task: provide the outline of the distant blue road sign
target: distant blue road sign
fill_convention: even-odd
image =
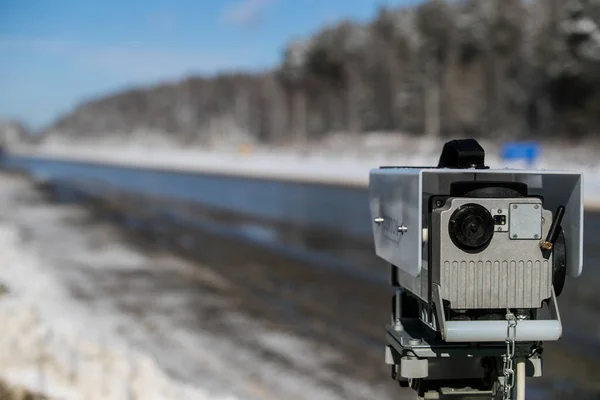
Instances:
[[[537,142],[510,142],[504,144],[501,149],[501,158],[505,161],[525,160],[529,165],[533,165],[540,153],[540,148]]]

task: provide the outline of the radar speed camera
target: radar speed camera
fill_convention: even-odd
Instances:
[[[475,140],[457,140],[445,144],[438,167],[383,167],[370,172],[369,195],[376,254],[391,265],[391,284],[395,288],[390,324],[387,328],[386,360],[392,367],[392,375],[405,387],[411,387],[420,398],[476,398],[507,399],[519,394],[518,384],[524,386],[524,376],[541,376],[541,342],[558,340],[563,332],[557,301],[567,276],[577,277],[582,273],[583,216],[582,193],[582,174],[573,172],[536,170],[490,169],[484,165],[484,151]]]

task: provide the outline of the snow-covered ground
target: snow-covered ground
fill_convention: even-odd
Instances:
[[[233,284],[216,270],[190,263],[165,252],[155,251],[150,254],[130,245],[115,227],[91,219],[88,211],[78,206],[50,204],[25,179],[0,174],[0,319],[3,327],[0,331],[0,379],[58,399],[199,399],[231,400],[242,399],[379,399],[388,398],[380,388],[347,377],[328,368],[327,364],[343,358],[332,348],[324,348],[294,335],[271,329],[240,312],[227,296]],[[219,335],[202,328],[216,319],[222,330]],[[244,346],[236,341],[236,336],[244,338]],[[264,354],[277,354],[270,358]]]
[[[443,140],[419,139],[410,136],[377,134],[372,134],[358,137],[333,136],[321,142],[301,147],[276,148],[249,146],[231,146],[219,149],[181,148],[149,145],[145,147],[134,141],[119,143],[113,141],[81,143],[76,144],[60,141],[54,141],[35,147],[14,148],[13,153],[124,165],[160,168],[301,181],[348,185],[366,187],[368,183],[368,170],[381,165],[429,166],[437,164],[443,144]],[[557,143],[542,143],[541,155],[532,167],[536,168],[570,170],[584,172],[586,206],[600,207],[600,159],[597,147],[587,144]],[[522,162],[504,162],[500,156],[500,144],[483,140],[481,144],[486,150],[486,163],[493,168],[523,168],[527,166]]]
[[[0,294],[0,315],[4,328],[0,333],[0,378],[61,399],[384,399],[391,398],[386,388],[349,377],[328,366],[349,362],[336,348],[320,346],[304,338],[269,327],[238,311],[239,306],[225,295],[235,283],[214,267],[193,264],[167,253],[142,251],[131,245],[115,228],[91,219],[83,207],[47,204],[26,180],[0,174]],[[383,164],[436,165],[442,143],[406,139],[401,145],[382,136],[347,144],[328,143],[303,149],[235,148],[217,150],[158,149],[128,146],[57,145],[15,149],[14,153],[77,160],[271,178],[366,186],[369,169]],[[594,147],[546,145],[536,168],[577,170],[586,173],[586,200],[592,205],[600,196],[600,163]],[[586,291],[571,285],[567,289],[580,296],[562,303],[573,311],[564,316],[565,321],[579,313],[591,326],[584,331],[597,337],[596,320],[588,317],[594,304],[595,275],[588,275]],[[597,371],[596,361],[585,364],[573,356],[571,344],[565,352],[549,351],[548,376],[583,376],[574,366]],[[487,163],[493,167],[503,167],[496,145],[483,143],[488,152]],[[217,309],[221,335],[205,328]],[[588,381],[599,382],[592,372]],[[580,341],[589,353],[589,343]],[[238,343],[243,335],[244,345]]]

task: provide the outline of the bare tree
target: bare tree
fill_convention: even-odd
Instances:
[[[440,112],[440,89],[443,69],[446,61],[454,29],[452,11],[448,4],[443,0],[430,0],[417,8],[417,25],[422,37],[422,55],[424,96],[425,118],[425,135],[430,136],[439,136],[441,131]]]

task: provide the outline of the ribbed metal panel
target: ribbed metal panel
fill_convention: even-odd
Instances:
[[[543,300],[551,297],[552,277],[551,264],[546,260],[512,260],[508,261],[445,261],[441,268],[442,297],[450,302],[453,309],[501,308],[539,308]]]

